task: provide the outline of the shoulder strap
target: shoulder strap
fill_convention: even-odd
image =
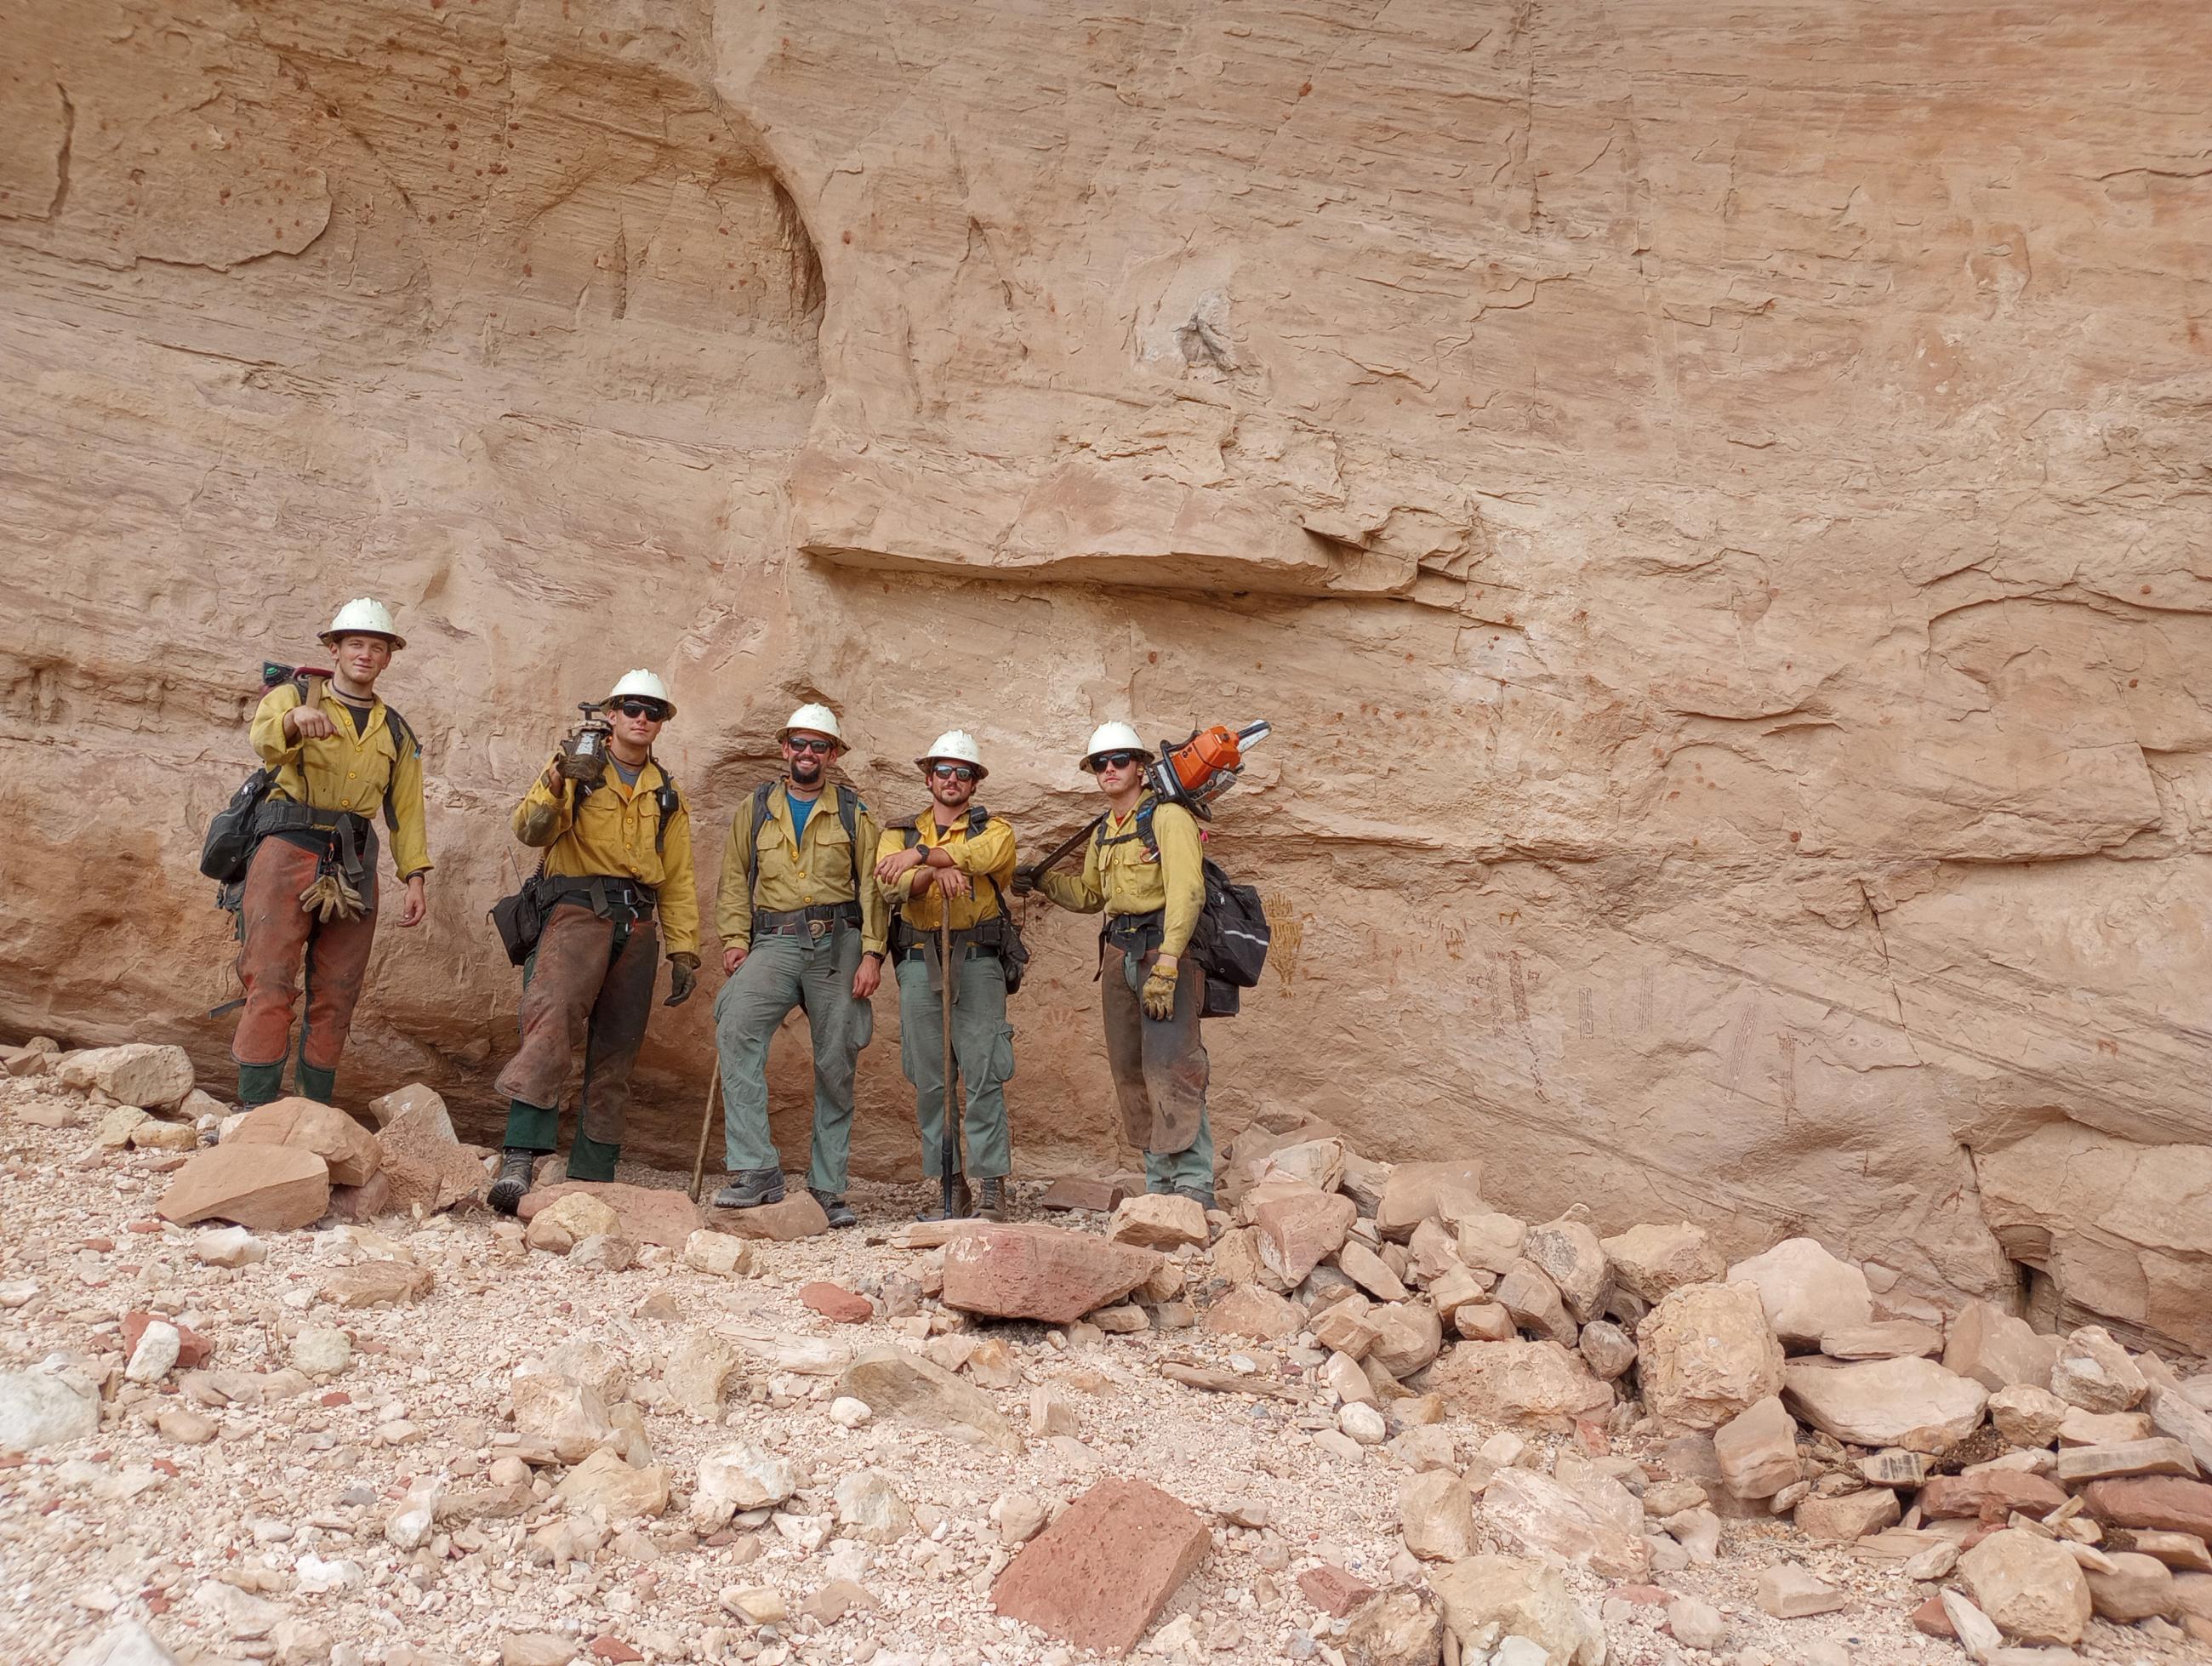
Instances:
[[[837,797],[837,813],[847,835],[851,860],[855,906],[859,904],[862,894],[861,864],[858,843],[857,818],[861,805],[856,792],[843,783],[836,783]]]
[[[672,778],[662,769],[663,781],[655,793],[658,812],[654,842],[656,856],[662,854],[669,822],[683,809],[681,795]],[[654,768],[660,769],[657,759],[653,759]]]
[[[750,846],[750,854],[749,897],[756,907],[761,866],[759,843],[760,834],[769,816],[769,800],[775,783],[764,781],[756,787],[751,796]]]

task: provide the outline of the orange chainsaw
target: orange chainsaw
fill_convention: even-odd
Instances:
[[[1243,769],[1245,751],[1271,733],[1271,723],[1263,719],[1233,730],[1221,724],[1194,733],[1179,745],[1162,742],[1159,757],[1146,768],[1146,787],[1162,801],[1181,805],[1201,820],[1211,820],[1211,805],[1235,784]],[[1102,812],[1037,863],[1023,872],[1030,883],[1079,848],[1106,817]]]

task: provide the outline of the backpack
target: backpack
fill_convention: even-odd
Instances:
[[[757,913],[757,893],[761,866],[759,852],[760,834],[769,816],[769,796],[777,783],[772,781],[757,785],[751,796],[750,847],[751,860],[749,871],[749,905]],[[837,817],[846,831],[852,859],[855,905],[862,896],[862,865],[858,840],[857,817],[863,806],[855,790],[842,783],[835,783]]]
[[[983,874],[999,909],[996,922],[1000,927],[993,949],[1001,965],[1007,994],[1018,993],[1030,954],[1021,939],[1019,927],[994,879]],[[981,804],[971,804],[968,813],[967,838],[976,839],[988,824],[989,813]],[[905,848],[913,848],[920,842],[919,816],[889,824],[891,830],[902,832]]]
[[[255,769],[211,819],[204,839],[200,872],[218,883],[217,907],[234,912],[241,904],[244,879],[261,836],[253,831],[257,813],[276,782],[276,772],[265,766]],[[264,661],[262,697],[289,682],[305,704],[308,695],[308,675],[304,672]],[[421,743],[398,712],[387,704],[385,708],[387,725],[401,757],[410,745],[419,754]],[[392,797],[393,781],[388,781],[384,796],[384,812],[387,828],[397,831],[396,806]]]
[[[1203,859],[1203,896],[1200,915],[1186,951],[1206,976],[1201,1018],[1236,1016],[1241,1009],[1241,990],[1257,986],[1273,934],[1257,889],[1233,881],[1209,856]],[[1158,848],[1152,821],[1158,800],[1148,797],[1136,810],[1136,832],[1152,860],[1158,860]],[[1093,839],[1100,852],[1110,842],[1103,818]]]

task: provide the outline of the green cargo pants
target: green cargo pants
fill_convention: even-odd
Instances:
[[[823,1194],[840,1195],[846,1189],[857,1056],[872,1037],[872,1007],[850,993],[861,956],[860,930],[842,924],[821,938],[763,935],[752,942],[747,958],[717,993],[714,1011],[724,1094],[726,1167],[733,1173],[781,1167],[769,1130],[767,1061],[775,1033],[794,1006],[805,1011],[812,1048],[815,1091],[808,1186]]]
[[[1006,1021],[1006,997],[1003,969],[995,953],[971,949],[957,962],[952,1018],[955,1062],[964,1091],[963,1128],[967,1153],[964,1172],[972,1179],[1001,1178],[1011,1173],[1010,1140],[1002,1086],[1013,1071],[1012,1029]],[[898,964],[902,1050],[905,1076],[915,1086],[924,1176],[942,1177],[945,1134],[944,1025],[941,989],[932,991],[927,960],[916,952]]]

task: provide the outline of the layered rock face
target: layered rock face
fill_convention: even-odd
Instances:
[[[635,663],[662,668],[684,708],[663,749],[689,791],[706,871],[789,705],[821,696],[848,714],[851,775],[887,815],[921,802],[908,759],[953,721],[977,732],[994,767],[986,797],[1040,850],[1090,812],[1072,757],[1096,721],[1133,714],[1148,735],[1265,714],[1279,730],[1223,814],[1215,854],[1263,885],[1279,933],[1268,982],[1209,1036],[1224,1129],[1277,1103],[1323,1115],[1389,1158],[1475,1150],[1522,1214],[1607,1198],[1599,1226],[1684,1214],[1723,1219],[1732,1255],[1808,1229],[1931,1291],[2035,1294],[2204,1349],[2212,1256],[2203,990],[2212,984],[2212,600],[2202,440],[2211,403],[2203,16],[2141,0],[2073,33],[2010,12],[1888,4],[1777,21],[1695,4],[1152,5],[1139,14],[538,0],[32,0],[0,80],[1,755],[12,826],[0,860],[0,1025],[88,1042],[162,1030],[221,1073],[231,947],[192,866],[200,826],[238,779],[259,659],[313,659],[313,629],[348,595],[389,599],[411,641],[385,686],[427,744],[435,874],[426,927],[384,933],[344,1091],[432,1079],[482,1135],[516,989],[482,915],[518,872],[505,816],[573,706]],[[1115,1128],[1096,1036],[1089,923],[1039,910],[1011,1099],[1025,1165],[1109,1154]],[[709,1028],[699,1005],[655,1019],[633,1148],[688,1157]],[[914,1164],[889,1001],[863,1068],[862,1164]],[[778,1050],[787,1156],[804,1147],[799,1037]],[[2051,1184],[2045,1157],[2098,1181]]]

